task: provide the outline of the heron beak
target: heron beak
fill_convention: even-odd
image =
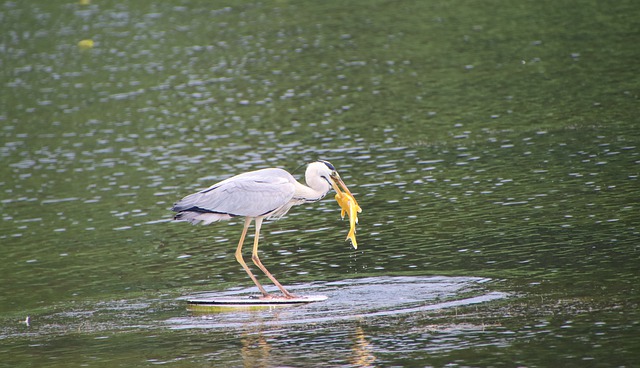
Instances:
[[[352,198],[355,203],[354,204],[359,207],[355,198],[350,191],[346,185],[342,180],[339,175],[336,172],[335,176],[331,176],[331,183],[333,188],[336,192],[337,193],[341,193],[340,187],[344,192],[345,192]]]

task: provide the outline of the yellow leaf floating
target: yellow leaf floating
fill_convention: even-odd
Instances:
[[[356,225],[358,222],[357,212],[358,213],[362,212],[362,210],[353,196],[345,192],[337,191],[335,198],[341,208],[341,216],[343,219],[346,213],[349,217],[350,226],[350,230],[346,238],[351,241],[352,246],[357,250],[357,243],[355,234],[356,230]]]

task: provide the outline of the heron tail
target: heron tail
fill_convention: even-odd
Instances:
[[[186,211],[182,211],[175,214],[174,220],[179,221],[186,221],[191,223],[195,225],[201,222],[204,226],[218,221],[228,220],[234,217],[228,214],[209,212]]]

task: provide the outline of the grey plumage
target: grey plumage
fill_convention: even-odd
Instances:
[[[269,168],[241,174],[219,182],[204,190],[187,196],[175,204],[172,210],[178,212],[177,219],[190,221],[195,224],[202,221],[206,224],[216,221],[228,219],[237,216],[247,216],[252,217],[267,216],[281,209],[280,216],[285,214],[291,206],[287,206],[295,192],[294,178],[284,170],[276,168]],[[286,211],[282,212],[282,207],[286,207]]]
[[[268,168],[240,174],[217,183],[208,188],[185,197],[173,205],[172,210],[179,213],[175,216],[176,220],[190,221],[193,225],[201,222],[206,225],[216,221],[225,220],[238,216],[257,217],[262,216],[273,219],[279,218],[286,214],[292,206],[306,202],[321,200],[330,188],[330,183],[326,184],[326,189],[317,194],[315,198],[300,198],[294,197],[298,183],[293,176],[286,171],[278,168]]]

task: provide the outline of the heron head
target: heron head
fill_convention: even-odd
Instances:
[[[323,196],[332,188],[337,192],[335,198],[341,208],[341,215],[343,219],[346,213],[349,215],[349,220],[351,229],[346,239],[350,239],[353,247],[357,249],[357,244],[355,236],[355,226],[358,220],[356,214],[362,211],[357,202],[348,188],[341,178],[334,166],[330,163],[326,161],[318,161],[313,163],[309,164],[306,174],[307,183],[310,187],[323,192]]]
[[[320,160],[309,164],[307,171],[307,182],[309,183],[310,176],[316,176],[321,178],[329,183],[334,190],[338,193],[340,193],[342,188],[342,190],[352,196],[351,192],[341,178],[335,167],[329,162],[324,160]]]

